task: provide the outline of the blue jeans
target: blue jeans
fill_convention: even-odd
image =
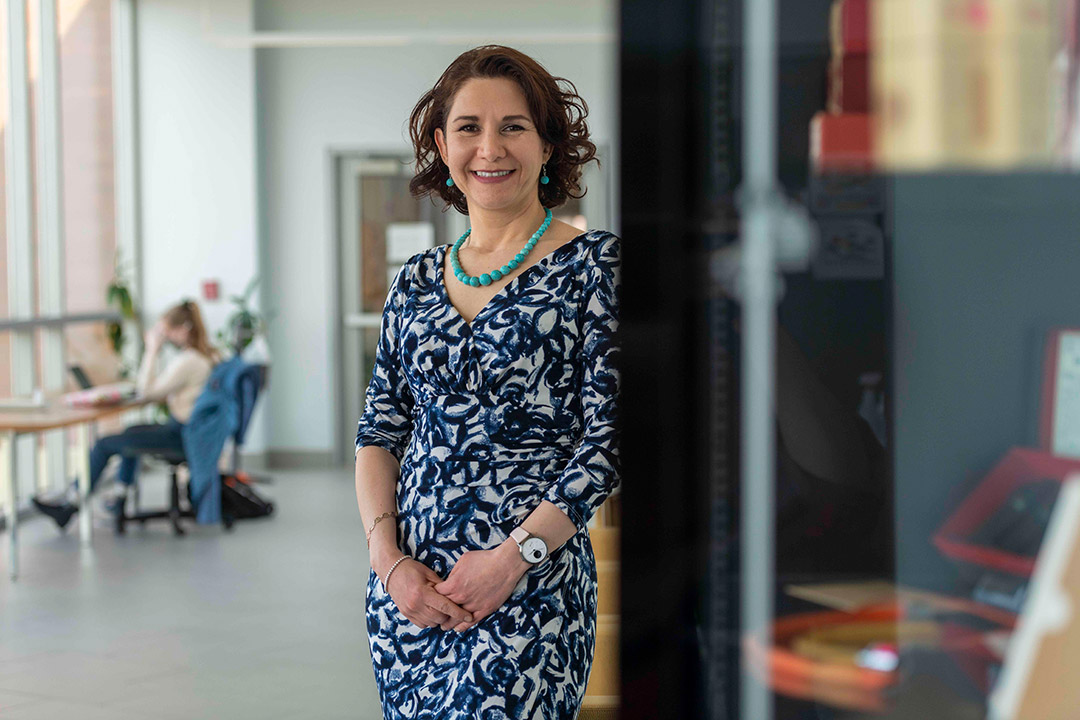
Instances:
[[[96,442],[90,453],[90,488],[92,493],[111,456],[120,454],[122,458],[117,479],[122,485],[129,487],[135,482],[138,463],[138,457],[122,456],[126,449],[138,447],[183,451],[182,432],[184,425],[174,419],[170,419],[166,424],[135,425],[128,427],[120,434],[103,437]]]

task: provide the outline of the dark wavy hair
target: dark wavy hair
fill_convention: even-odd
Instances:
[[[411,113],[409,123],[410,137],[415,151],[416,173],[410,183],[410,190],[414,196],[436,195],[464,214],[468,214],[467,200],[459,188],[445,185],[450,171],[441,160],[435,140],[435,130],[440,127],[445,133],[448,113],[456,95],[465,82],[474,78],[508,78],[514,80],[523,91],[534,123],[542,140],[552,147],[551,156],[546,164],[547,184],[538,184],[540,201],[544,208],[558,207],[571,198],[584,197],[586,190],[581,184],[582,166],[596,159],[596,146],[590,141],[586,121],[588,108],[571,81],[553,76],[534,59],[512,48],[488,44],[463,53],[448,66],[433,88],[422,96]]]

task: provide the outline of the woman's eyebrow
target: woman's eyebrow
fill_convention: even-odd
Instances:
[[[502,121],[505,122],[513,120],[531,122],[531,120],[528,116],[522,115],[511,115],[503,117]],[[478,122],[480,117],[473,115],[467,116],[459,116],[454,118],[453,122],[467,121],[474,122]]]

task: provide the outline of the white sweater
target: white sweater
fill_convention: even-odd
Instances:
[[[153,400],[164,400],[172,417],[182,423],[186,423],[190,417],[196,400],[201,393],[213,367],[213,363],[203,354],[192,348],[188,348],[183,350],[170,361],[159,376],[156,372],[157,358],[145,354],[138,373],[136,385],[140,396]]]

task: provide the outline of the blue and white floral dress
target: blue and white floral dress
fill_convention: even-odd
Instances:
[[[576,717],[592,666],[596,619],[596,569],[586,523],[619,482],[616,418],[618,374],[616,370],[620,239],[607,231],[588,231],[554,250],[511,279],[468,324],[451,304],[444,283],[445,244],[414,255],[399,271],[386,299],[376,361],[355,446],[377,445],[391,452],[402,465],[396,493],[399,548],[445,578],[463,552],[497,547],[543,499],[554,503],[572,519],[579,532],[523,577],[503,606],[464,633],[416,627],[401,614],[373,571],[367,583],[367,626],[374,671],[385,718],[417,720],[562,720]]]

